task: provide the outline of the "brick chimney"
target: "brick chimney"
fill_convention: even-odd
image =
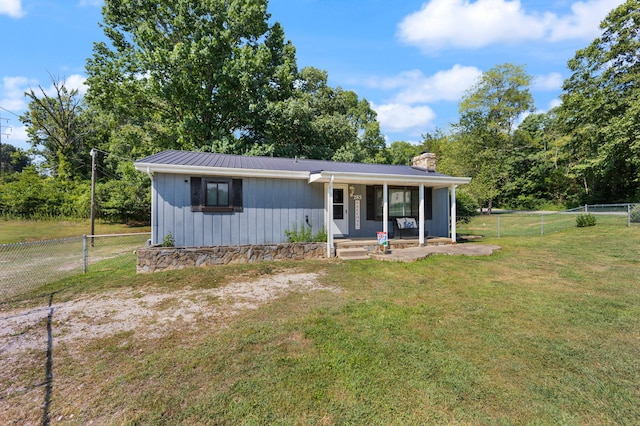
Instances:
[[[430,172],[436,172],[436,154],[427,152],[423,152],[418,156],[412,158],[412,166],[419,168],[424,169]]]

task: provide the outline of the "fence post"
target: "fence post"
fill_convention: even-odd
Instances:
[[[584,208],[584,212],[587,213],[588,213],[588,204],[585,204]]]
[[[501,219],[500,215],[497,215],[497,228],[498,226],[497,233],[497,237],[500,238],[500,219]]]
[[[544,214],[541,214],[541,235],[544,235]]]
[[[83,233],[83,273],[87,274],[87,263],[88,259],[87,244],[87,235]]]
[[[630,227],[631,225],[631,204],[627,204],[628,222],[627,226]]]

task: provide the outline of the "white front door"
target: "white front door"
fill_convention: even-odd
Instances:
[[[333,187],[333,213],[332,232],[335,237],[346,237],[349,233],[348,222],[349,224],[348,215],[348,186],[336,184]]]

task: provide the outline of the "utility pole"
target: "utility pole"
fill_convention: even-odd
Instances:
[[[94,236],[95,210],[95,184],[96,168],[95,164],[96,150],[92,148],[90,154],[92,158],[91,177],[91,197],[90,220],[90,226],[91,244],[92,248],[94,245],[94,241],[93,234]]]

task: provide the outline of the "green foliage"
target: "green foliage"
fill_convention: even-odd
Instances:
[[[630,215],[630,221],[633,223],[640,223],[640,204],[636,204],[631,210]]]
[[[479,206],[476,200],[469,194],[465,191],[460,191],[456,193],[456,210],[457,222],[462,223],[469,223],[472,218],[473,217],[479,214],[478,210]]]
[[[375,112],[366,100],[360,100],[355,92],[331,87],[327,85],[328,73],[313,67],[305,67],[299,73],[296,80],[295,88],[287,98],[270,104],[264,134],[249,147],[252,153],[261,146],[268,146],[270,155],[292,158],[296,157],[352,162],[373,162],[376,155],[384,146],[384,140],[380,132]]]
[[[106,2],[103,8],[104,32],[110,43],[101,42],[94,44],[94,52],[87,64],[89,91],[87,95],[92,105],[115,116],[119,125],[134,127],[152,137],[160,135],[160,143],[183,149],[201,149],[224,141],[251,140],[263,130],[269,103],[286,98],[292,90],[296,72],[295,48],[284,37],[284,32],[278,23],[269,23],[266,0],[203,0],[196,3],[188,0],[177,0],[166,2],[124,0]]]
[[[591,227],[596,225],[596,217],[589,213],[585,213],[587,214],[581,214],[576,217],[576,223],[577,227]]]
[[[53,218],[81,218],[88,217],[90,208],[89,187],[88,182],[77,181],[63,181],[50,177],[40,176],[32,166],[15,175],[15,179],[0,184],[0,216],[30,219]]]
[[[638,101],[640,94],[640,68],[638,60],[640,41],[637,30],[640,26],[640,1],[628,0],[614,9],[601,23],[602,35],[598,37],[587,47],[578,51],[568,64],[572,74],[564,83],[564,91],[560,109],[566,134],[570,136],[570,150],[573,162],[571,171],[581,183],[583,202],[626,202],[640,193],[640,147],[638,143],[640,137],[640,105]]]
[[[90,180],[64,180],[60,178],[40,175],[33,167],[28,167],[20,173],[15,173],[0,184],[0,216],[7,218],[38,219],[65,218],[88,218],[90,214],[91,196]],[[149,179],[146,175],[135,171],[130,163],[122,163],[117,169],[120,173],[117,178],[96,183],[96,217],[111,221],[124,222],[148,222],[150,217],[150,202]]]
[[[30,100],[27,112],[21,117],[21,121],[26,125],[30,143],[37,154],[44,157],[47,166],[54,176],[58,176],[63,179],[75,179],[89,176],[90,169],[89,148],[83,143],[90,130],[87,115],[84,111],[83,99],[79,94],[77,89],[68,90],[63,82],[52,78],[52,85],[56,94],[49,96],[41,86],[39,95],[32,88],[24,94]]]
[[[133,167],[132,163],[123,162],[117,164],[116,171],[120,177],[119,179],[112,179],[98,185],[96,191],[96,197],[98,200],[98,211],[99,216],[110,221],[125,222],[131,221],[140,222],[148,222],[151,214],[150,207],[151,201],[150,188],[150,181],[147,175],[136,171]]]
[[[327,72],[311,67],[297,69],[294,45],[286,40],[280,23],[271,23],[266,0],[205,0],[201,1],[175,0],[159,4],[150,0],[106,1],[103,11],[104,30],[109,42],[96,43],[87,67],[89,90],[86,98],[110,127],[110,146],[128,147],[128,155],[143,156],[165,149],[203,150],[221,153],[293,157],[348,161],[373,161],[384,143],[374,111],[366,100],[360,100],[355,92],[327,86]]]
[[[529,90],[531,78],[522,67],[507,63],[495,67],[484,73],[475,86],[468,91],[459,104],[460,120],[456,127],[458,131],[456,156],[463,167],[464,174],[473,178],[468,190],[490,211],[494,200],[500,196],[503,187],[509,180],[510,173],[507,160],[515,149],[516,140],[513,134],[516,120],[524,113],[533,109],[533,98]]]
[[[421,151],[420,146],[415,145],[408,142],[400,141],[392,142],[386,150],[388,153],[389,159],[388,164],[407,165],[412,165],[412,158],[420,154]]]
[[[285,230],[285,235],[287,236],[288,242],[292,243],[307,242],[327,242],[327,233],[324,227],[315,235],[313,233],[312,227],[308,225],[302,224],[299,229],[297,223],[293,223],[292,228]]]
[[[162,243],[162,247],[174,247],[175,245],[175,241],[174,237],[170,231],[164,238]]]
[[[0,175],[3,175],[11,173],[19,173],[25,168],[31,165],[31,160],[28,155],[28,153],[21,149],[7,143],[3,143],[0,146]]]

